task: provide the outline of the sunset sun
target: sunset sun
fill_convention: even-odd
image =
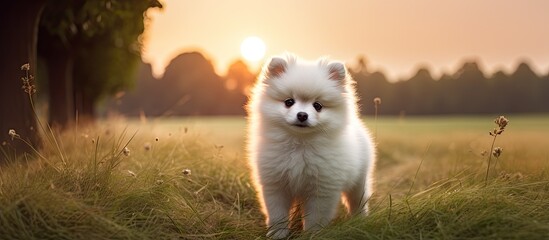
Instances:
[[[253,36],[251,37],[247,37],[242,43],[240,47],[241,55],[247,60],[251,62],[256,62],[260,60],[264,57],[266,49],[266,46],[262,39],[261,39],[257,37]]]

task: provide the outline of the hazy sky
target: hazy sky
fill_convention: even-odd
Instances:
[[[380,69],[393,78],[406,77],[413,73],[418,64],[426,65],[436,74],[455,70],[466,59],[478,59],[484,69],[490,72],[501,69],[509,71],[515,68],[518,60],[526,60],[539,72],[545,74],[549,71],[549,1],[545,0],[412,0],[388,0],[384,1],[360,0],[337,1],[330,0],[250,0],[228,1],[206,0],[164,0],[164,9],[149,12],[150,21],[145,38],[144,61],[152,64],[155,74],[162,74],[164,68],[172,58],[185,51],[198,50],[204,53],[215,65],[219,74],[224,74],[228,65],[240,57],[240,44],[247,36],[259,36],[267,46],[267,56],[288,51],[308,59],[315,59],[321,56],[327,56],[344,61],[351,65],[355,64],[357,56],[364,55],[372,69]],[[250,63],[254,68],[259,64]]]

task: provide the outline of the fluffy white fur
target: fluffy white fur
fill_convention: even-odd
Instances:
[[[254,88],[248,107],[249,123],[248,150],[251,167],[256,186],[266,219],[268,230],[267,236],[274,238],[286,238],[289,234],[289,222],[291,207],[301,205],[304,230],[315,230],[326,225],[334,218],[338,204],[342,197],[350,214],[367,214],[367,202],[372,192],[372,176],[375,160],[375,151],[373,142],[368,131],[360,120],[353,82],[342,63],[323,60],[308,63],[289,55],[284,57],[274,57],[266,65]]]

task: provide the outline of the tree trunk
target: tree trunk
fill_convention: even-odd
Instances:
[[[76,89],[74,98],[75,100],[74,101],[78,123],[79,125],[82,124],[90,124],[94,123],[95,119],[95,109],[94,107],[95,99],[87,95],[85,91],[81,89]]]
[[[73,61],[69,51],[64,49],[60,49],[56,54],[49,54],[45,57],[47,62],[49,78],[49,121],[51,126],[63,128],[67,127],[69,124],[73,123],[75,117],[74,106],[72,72],[72,67]]]
[[[36,49],[38,24],[41,12],[46,2],[41,0],[29,0],[27,1],[9,1],[5,3],[0,14],[0,50],[1,54],[0,75],[0,142],[4,149],[10,149],[9,154],[13,157],[11,149],[14,149],[17,156],[21,156],[24,152],[31,153],[31,147],[19,140],[12,140],[8,133],[10,129],[15,130],[20,137],[26,140],[35,148],[39,143],[39,139],[36,124],[36,119],[34,118],[28,95],[22,89],[22,83],[21,79],[26,73],[20,69],[23,64],[29,63],[31,68],[29,74],[35,76],[36,62]],[[0,154],[0,161],[6,161],[7,156]]]

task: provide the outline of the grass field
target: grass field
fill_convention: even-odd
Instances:
[[[72,129],[56,137],[58,143],[47,141],[40,157],[17,156],[5,145],[0,153],[9,163],[0,166],[0,238],[7,239],[263,239],[266,231],[249,178],[244,149],[246,123],[243,117],[148,120],[148,124],[135,121],[112,120],[99,123],[97,127]],[[367,218],[345,216],[342,212],[332,225],[317,233],[295,233],[292,238],[303,239],[549,239],[549,116],[507,116],[510,122],[503,134],[497,137],[495,145],[503,149],[501,157],[492,159],[487,185],[485,181],[489,153],[493,138],[487,133],[495,127],[493,120],[496,116],[458,117],[421,117],[365,119],[378,143],[378,161],[376,175],[376,190],[370,202],[371,212]]]

